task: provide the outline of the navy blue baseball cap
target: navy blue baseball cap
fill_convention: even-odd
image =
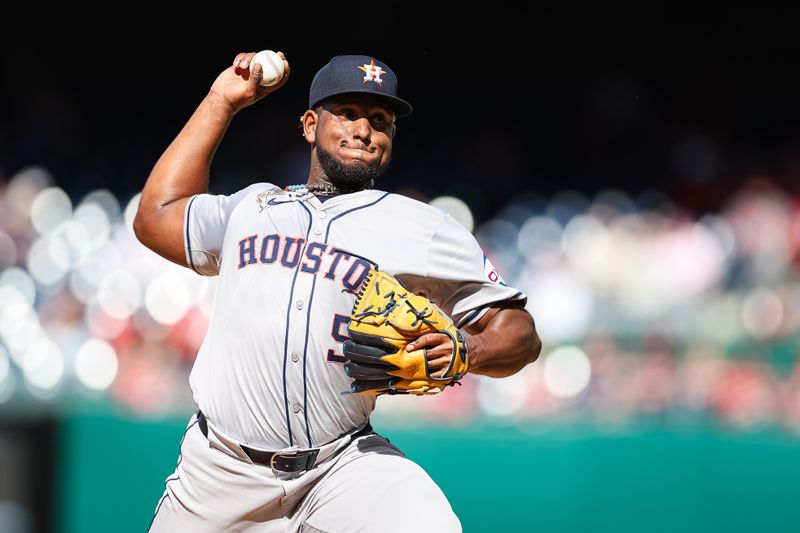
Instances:
[[[398,81],[394,72],[384,63],[370,56],[362,55],[336,55],[327,64],[318,71],[312,81],[309,94],[309,108],[312,109],[323,100],[333,96],[349,94],[371,94],[379,96],[388,101],[398,118],[409,115],[413,107],[406,101],[397,96]]]

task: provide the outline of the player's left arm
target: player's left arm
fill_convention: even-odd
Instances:
[[[538,358],[541,350],[541,341],[536,331],[533,317],[525,308],[513,302],[501,302],[487,311],[478,321],[463,329],[471,335],[465,339],[470,360],[469,372],[497,378],[513,375]],[[430,368],[435,371],[432,375],[439,378],[448,365],[452,352],[452,342],[449,336],[437,333],[424,335],[406,347],[407,351],[426,348]]]

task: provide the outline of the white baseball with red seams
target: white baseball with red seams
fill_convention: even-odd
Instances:
[[[262,50],[253,57],[250,63],[250,71],[252,72],[256,64],[262,65],[262,79],[260,84],[264,86],[269,86],[274,85],[284,76],[284,63],[282,58],[275,52],[271,50]]]

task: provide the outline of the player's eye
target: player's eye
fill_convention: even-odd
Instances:
[[[349,120],[353,120],[356,118],[356,114],[354,110],[351,108],[343,108],[340,113],[341,115]]]

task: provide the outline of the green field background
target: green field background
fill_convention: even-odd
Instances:
[[[423,427],[400,429],[375,422],[373,426],[427,470],[447,495],[467,532],[529,531],[534,532],[707,532],[800,531],[800,437],[777,432],[729,433],[709,429],[681,430],[654,427],[608,436],[580,426],[543,429],[533,427],[487,425],[446,429]],[[144,532],[178,456],[178,445],[189,416],[152,423],[105,414],[66,417],[60,426],[57,483],[57,525],[61,533]],[[415,524],[413,515],[399,518],[406,511],[398,501],[398,518]]]

